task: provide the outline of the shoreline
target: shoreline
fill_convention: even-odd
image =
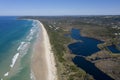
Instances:
[[[43,25],[39,20],[34,20],[37,21],[39,28],[40,26],[39,37],[37,37],[37,41],[35,42],[32,58],[32,62],[31,66],[33,73],[33,74],[35,78],[32,80],[57,80],[57,71],[55,65],[56,65],[53,52],[51,51],[51,47],[49,39],[49,37],[46,30]]]

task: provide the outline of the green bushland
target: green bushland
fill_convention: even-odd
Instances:
[[[92,60],[96,59],[96,57],[101,59],[104,63],[104,59],[108,58],[107,59],[108,61],[112,61],[108,64],[113,65],[115,64],[112,64],[113,60],[118,63],[120,63],[119,60],[120,55],[118,54],[114,54],[110,52],[108,48],[105,47],[109,45],[115,45],[119,50],[120,48],[120,47],[116,45],[118,45],[120,41],[119,35],[116,36],[115,33],[120,33],[120,30],[117,28],[112,28],[116,26],[119,27],[120,16],[83,16],[85,17],[79,16],[28,16],[26,17],[20,17],[20,19],[36,19],[42,21],[49,35],[51,44],[52,44],[52,49],[54,53],[56,61],[56,68],[57,66],[59,80],[93,80],[93,78],[80,68],[79,68],[73,64],[72,59],[72,58],[76,56],[71,54],[67,47],[68,44],[75,41],[74,39],[74,41],[70,38],[65,37],[64,34],[68,34],[71,29],[72,28],[76,28],[81,30],[81,35],[84,36],[88,37],[93,38],[104,41],[104,43],[102,44],[98,44],[98,46],[101,50],[101,51],[88,57]],[[119,71],[118,67],[119,65],[116,66],[112,66],[112,69],[110,66],[103,70],[104,73],[104,70],[106,74],[106,71],[112,72],[111,74],[114,79],[118,79],[120,77],[115,75],[119,75],[118,71]],[[105,67],[103,63],[98,63],[101,65]],[[49,26],[50,24],[52,27],[51,29]],[[59,26],[59,29],[55,30],[55,28],[58,28]],[[102,70],[102,68],[98,68],[101,70]],[[116,40],[118,37],[118,41]],[[112,71],[113,69],[114,73]],[[108,72],[107,74],[109,74]]]
[[[71,41],[72,43],[71,38],[66,37],[65,34],[70,32],[64,30],[61,28],[60,28],[56,30],[54,29],[56,28],[50,28],[49,25],[53,26],[53,25],[48,23],[44,21],[42,21],[42,22],[46,29],[48,33],[52,47],[52,51],[54,52],[56,62],[56,66],[58,71],[58,76],[59,80],[86,80],[84,79],[89,80],[93,80],[93,78],[84,71],[76,66],[76,65],[73,64],[72,59],[75,55],[71,54],[68,49],[67,46]]]

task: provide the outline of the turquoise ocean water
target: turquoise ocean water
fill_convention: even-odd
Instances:
[[[0,17],[0,80],[31,80],[32,75],[31,72],[30,63],[31,65],[31,59],[30,59],[32,54],[33,46],[38,35],[39,28],[37,22],[32,20],[19,20],[15,19],[18,17]]]

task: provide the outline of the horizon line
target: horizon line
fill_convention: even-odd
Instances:
[[[120,14],[93,14],[87,15],[89,14],[84,14],[82,15],[0,15],[1,17],[4,16],[120,16]]]

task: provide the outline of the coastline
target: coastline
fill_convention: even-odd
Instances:
[[[51,46],[49,41],[49,37],[46,30],[43,25],[39,20],[34,20],[37,21],[39,28],[40,26],[39,36],[37,37],[37,41],[35,42],[32,58],[32,62],[31,64],[32,72],[34,76],[33,80],[57,80],[57,71],[55,65],[56,65],[55,62],[54,55],[52,51],[51,50]]]

